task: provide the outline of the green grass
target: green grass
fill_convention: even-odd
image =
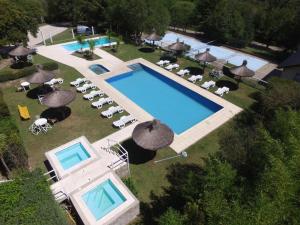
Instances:
[[[101,57],[93,53],[91,57],[90,54],[88,57],[86,54],[77,52],[73,52],[75,53],[72,53],[72,55],[77,57],[85,59],[91,61],[99,59],[101,59]]]
[[[70,104],[71,111],[71,115],[63,121],[56,123],[53,127],[47,134],[43,134],[36,136],[32,135],[28,130],[29,126],[33,123],[36,115],[39,115],[48,108],[38,103],[38,100],[26,97],[26,93],[22,92],[17,92],[13,84],[10,87],[3,89],[4,98],[15,121],[19,129],[26,149],[29,155],[29,161],[31,167],[43,166],[43,161],[45,160],[44,153],[79,136],[85,135],[92,142],[100,139],[117,130],[112,127],[112,120],[117,118],[122,115],[117,115],[112,119],[105,119],[100,117],[100,111],[96,109],[91,108],[91,102],[82,99],[82,94],[78,93],[75,101]],[[69,86],[69,82],[81,76],[76,70],[62,64],[59,64],[59,73],[57,77],[64,78],[64,83],[60,86],[64,89],[75,89]],[[27,106],[31,115],[31,119],[27,121],[23,121],[19,118],[19,114],[17,108],[18,104]],[[50,60],[41,56],[37,55],[34,59],[36,63],[42,63]],[[104,110],[109,106],[107,106],[102,109]]]
[[[81,94],[77,94],[77,99],[68,106],[73,110],[71,116],[64,121],[55,124],[52,130],[45,135],[33,136],[28,130],[29,125],[33,122],[33,118],[29,121],[20,121],[17,109],[17,104],[28,105],[31,116],[38,115],[47,108],[39,104],[34,100],[27,98],[24,93],[16,93],[14,87],[4,89],[4,95],[5,99],[21,133],[26,148],[30,157],[30,162],[32,167],[41,166],[45,160],[44,153],[49,150],[80,136],[85,135],[92,142],[102,138],[116,130],[111,126],[112,120],[117,119],[119,115],[110,120],[100,118],[99,113],[96,109],[91,109],[89,102],[82,99]],[[138,164],[132,162],[130,166],[132,178],[137,187],[139,199],[143,202],[149,202],[152,191],[157,195],[161,194],[164,187],[168,185],[166,178],[169,166],[175,162],[184,163],[195,163],[199,165],[203,165],[203,159],[209,155],[219,150],[219,143],[220,134],[232,125],[230,121],[223,126],[208,135],[187,149],[188,158],[179,158],[154,164],[154,160],[158,160],[170,156],[174,156],[175,152],[169,148],[159,150],[154,158],[147,162]],[[154,63],[160,59],[161,53],[158,49],[152,53],[146,53],[139,51],[137,47],[127,44],[119,46],[118,52],[114,53],[108,48],[105,50],[125,61],[137,58],[143,58]],[[233,103],[244,108],[248,108],[254,101],[251,97],[257,90],[241,82],[239,89],[232,91],[227,95],[223,97]],[[70,89],[69,82],[80,76],[78,72],[67,66],[59,64],[60,77],[64,78],[63,88]],[[178,62],[181,68],[190,67],[201,67],[197,62],[193,62],[184,58],[179,58]],[[35,63],[42,63],[50,60],[40,56],[35,56]],[[235,82],[231,77],[225,77],[221,80]],[[209,70],[207,68],[204,80],[212,79],[207,74]],[[133,146],[125,146],[131,152],[135,147]],[[129,155],[132,160],[134,155]],[[204,81],[197,83],[198,85]]]

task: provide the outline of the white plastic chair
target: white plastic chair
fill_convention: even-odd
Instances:
[[[112,118],[115,113],[121,113],[125,110],[120,106],[112,106],[110,107],[106,110],[102,112],[101,111],[101,115],[108,118]]]
[[[113,125],[116,127],[121,129],[125,127],[127,123],[133,123],[137,120],[131,115],[127,115],[129,116],[123,116],[118,120],[113,122]]]
[[[97,101],[92,103],[92,106],[98,109],[102,108],[104,106],[102,105],[108,104],[112,104],[113,102],[114,101],[110,98],[109,97],[105,98],[101,98]]]
[[[193,83],[195,83],[199,80],[200,81],[202,81],[203,77],[202,75],[193,75],[187,79]]]

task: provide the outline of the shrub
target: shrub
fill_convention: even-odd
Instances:
[[[58,68],[58,64],[54,62],[45,62],[47,63],[43,63],[42,66],[44,70],[48,70],[51,71],[59,69]]]
[[[124,183],[132,193],[136,196],[138,195],[138,192],[135,186],[135,184],[131,178],[130,177],[123,179],[123,181]]]
[[[65,216],[62,210],[55,201],[49,188],[49,185],[42,174],[41,170],[36,170],[30,173],[24,173],[13,181],[1,184],[0,193],[0,224],[11,225],[21,224],[24,225],[53,225],[55,224],[64,225],[68,224]]]

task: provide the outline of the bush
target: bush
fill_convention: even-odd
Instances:
[[[45,70],[51,71],[59,69],[58,68],[58,64],[54,62],[47,62],[42,64],[42,68]]]
[[[42,174],[41,170],[36,170],[30,173],[25,173],[15,179],[14,181],[1,184],[0,193],[0,224],[11,225],[21,224],[24,225],[52,225],[56,224],[63,225],[68,225],[67,220],[62,210],[55,201],[49,188],[49,185]]]
[[[133,181],[130,177],[123,179],[124,184],[125,184],[132,193],[137,197],[138,193],[138,192]]]
[[[0,72],[0,82],[6,82],[4,81],[14,80],[31,75],[32,74],[37,71],[36,66],[33,65],[33,66],[22,68],[24,69],[15,69],[17,70],[11,69],[4,69],[1,71]],[[49,62],[41,64],[43,69],[51,71],[59,69],[58,68],[58,64],[54,62]]]

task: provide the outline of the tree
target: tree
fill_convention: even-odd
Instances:
[[[77,35],[76,38],[77,41],[81,47],[80,51],[82,54],[83,46],[83,45],[85,42],[83,35]]]
[[[180,213],[175,210],[171,208],[170,208],[159,218],[158,223],[158,225],[184,225],[184,219]]]
[[[5,151],[6,151],[7,145],[6,138],[8,137],[4,134],[0,133],[0,158],[1,162],[5,169],[7,174],[9,175],[10,171],[10,170],[7,165],[5,161],[3,156]]]
[[[94,53],[96,43],[95,40],[92,39],[88,41],[88,43],[91,55],[93,55],[93,51]]]
[[[35,36],[37,32],[40,19],[43,14],[42,5],[40,1],[36,0],[26,0],[28,1],[14,0],[10,1],[6,0],[0,0],[0,45],[13,44],[20,42],[27,44],[28,38],[27,34],[30,32]]]
[[[185,29],[192,23],[191,20],[194,15],[195,5],[193,2],[185,1],[177,1],[173,6],[172,4],[170,11],[172,20],[172,25],[175,27],[181,27]]]

